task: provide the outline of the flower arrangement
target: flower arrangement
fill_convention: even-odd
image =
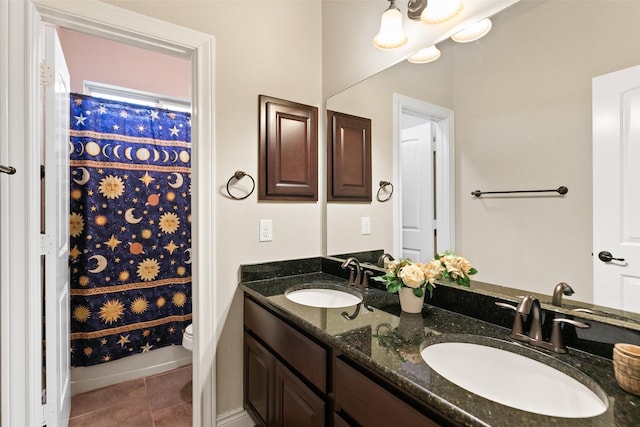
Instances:
[[[431,297],[433,294],[433,290],[436,286],[435,281],[441,279],[453,281],[462,286],[470,287],[470,275],[475,275],[477,271],[468,260],[450,251],[446,251],[442,254],[435,254],[434,258],[428,263],[414,263],[408,259],[402,259],[391,262],[388,267],[386,274],[382,276],[374,277],[373,279],[385,283],[388,293],[398,293],[402,287],[412,288],[415,296],[419,298],[423,297],[425,288],[429,291]]]

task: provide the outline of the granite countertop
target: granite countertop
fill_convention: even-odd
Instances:
[[[489,323],[426,304],[421,314],[401,313],[397,296],[378,289],[371,289],[365,293],[363,304],[343,309],[328,309],[303,306],[289,301],[284,295],[285,290],[293,286],[311,282],[325,282],[329,284],[346,285],[346,280],[326,273],[317,272],[278,277],[264,280],[245,279],[239,286],[245,293],[270,307],[297,326],[318,339],[336,348],[352,359],[362,364],[410,394],[441,412],[460,425],[471,426],[600,426],[637,426],[640,422],[640,398],[625,392],[616,383],[611,360],[573,349],[567,354],[554,354],[513,341],[508,336],[509,330]],[[544,416],[511,408],[470,393],[440,376],[423,361],[420,354],[421,345],[447,340],[464,341],[485,344],[489,342],[535,359],[550,361],[553,367],[577,378],[599,385],[608,400],[608,410],[597,417],[574,419]],[[513,378],[514,386],[527,387]]]

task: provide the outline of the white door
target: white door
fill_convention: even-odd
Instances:
[[[431,120],[412,118],[408,116],[404,116],[405,121],[418,119],[419,123],[403,130],[400,149],[400,181],[402,198],[401,205],[402,231],[402,258],[408,258],[415,262],[428,262],[434,254],[434,168],[432,150],[433,133]]]
[[[593,87],[593,222],[594,304],[621,309],[627,311],[640,312],[640,166],[640,88],[640,65],[594,78]]]
[[[45,170],[44,187],[44,232],[42,236],[42,257],[44,266],[45,376],[43,399],[44,423],[48,426],[67,426],[70,412],[70,362],[69,351],[70,327],[68,255],[69,223],[69,107],[70,78],[55,28],[44,25],[45,44],[44,65],[41,70],[45,98],[44,159]]]

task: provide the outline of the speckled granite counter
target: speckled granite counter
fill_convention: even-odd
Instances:
[[[312,282],[325,282],[345,285],[346,279],[320,272],[303,273],[309,269],[294,265],[287,271],[267,266],[248,268],[242,275],[241,289],[248,295],[271,308],[293,324],[320,340],[332,346],[461,425],[470,426],[640,426],[640,399],[618,388],[610,360],[571,349],[568,355],[558,355],[540,351],[510,340],[507,329],[426,304],[422,314],[401,313],[397,296],[374,288],[366,293],[363,305],[343,309],[328,309],[303,306],[289,301],[284,295],[284,291],[291,286]],[[535,359],[545,358],[545,354],[554,358],[553,367],[571,375],[577,369],[595,381],[606,395],[609,407],[603,415],[586,419],[571,419],[544,416],[510,408],[475,395],[459,387],[440,376],[423,361],[420,355],[420,344],[445,340],[450,338],[486,344],[489,339],[498,345]]]

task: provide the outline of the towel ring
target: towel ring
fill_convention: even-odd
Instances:
[[[255,189],[255,181],[253,177],[243,171],[236,171],[229,179],[227,182],[226,187],[227,192],[230,197],[236,200],[241,200],[245,199],[251,195]],[[231,182],[234,180],[238,181],[245,177],[245,176],[249,177],[252,182],[252,187],[250,191],[245,195],[241,197],[237,197],[231,194],[230,187]]]
[[[377,196],[376,197],[379,202],[385,202],[389,200],[393,194],[394,188],[392,184],[390,182],[381,180],[379,183],[379,188],[377,192]],[[391,190],[386,198],[381,198],[381,191],[387,187],[390,186]]]

